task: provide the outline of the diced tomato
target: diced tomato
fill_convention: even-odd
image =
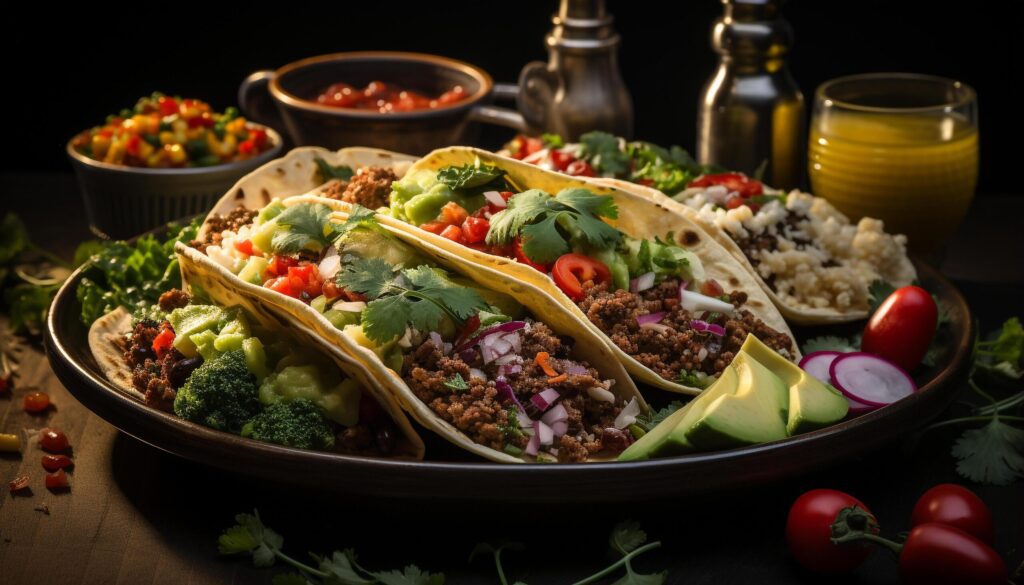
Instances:
[[[515,137],[510,143],[511,156],[520,160],[534,153],[539,151],[544,147],[543,142],[540,138],[529,137],[521,134]]]
[[[166,327],[155,337],[152,344],[152,348],[158,359],[162,359],[167,352],[171,350],[175,337],[175,332],[170,327]]]
[[[320,295],[322,291],[323,281],[320,277],[317,265],[313,264],[307,264],[299,266],[289,267],[287,277],[290,281],[294,289],[306,293],[309,297],[314,298]]]
[[[286,276],[280,276],[269,280],[264,285],[265,287],[290,297],[298,298],[302,288],[296,289],[293,285],[291,279]]]
[[[333,300],[341,296],[343,292],[334,282],[330,281],[324,281],[322,288],[322,294],[329,300]]]
[[[238,144],[238,152],[241,154],[251,154],[256,151],[256,145],[254,141],[250,139],[247,139]]]
[[[441,232],[440,236],[461,244],[465,244],[462,229],[456,225],[449,225]]]
[[[763,194],[763,184],[755,179],[751,179],[740,173],[721,173],[703,175],[690,182],[689,187],[706,187],[716,185],[721,185],[726,187],[731,192],[737,192],[743,197],[747,198]]]
[[[45,411],[51,404],[48,394],[44,392],[32,392],[25,395],[23,402],[24,411],[32,413],[39,413]]]
[[[57,472],[47,475],[45,479],[45,485],[47,489],[54,490],[60,490],[70,488],[68,477],[64,469],[59,469]]]
[[[46,451],[55,453],[64,451],[70,447],[69,440],[64,432],[54,428],[46,428],[40,431],[39,438],[39,444]]]
[[[611,273],[607,266],[601,262],[581,254],[569,253],[558,258],[552,268],[552,277],[558,287],[575,302],[584,299],[582,287],[583,283],[590,281],[597,283],[607,282],[611,280]]]
[[[73,462],[67,455],[44,455],[42,458],[42,465],[47,471],[52,472],[71,466]]]
[[[560,171],[566,171],[569,166],[577,159],[570,154],[552,149],[550,153],[552,164],[555,170]]]
[[[468,215],[467,211],[460,205],[454,202],[448,202],[441,208],[438,220],[439,221],[445,224],[458,226],[464,222]]]
[[[705,295],[712,297],[717,297],[724,294],[724,289],[715,279],[710,278],[701,283],[700,292]]]
[[[565,173],[572,176],[596,177],[596,173],[594,169],[587,161],[581,160],[575,160],[565,168]],[[644,180],[651,181],[648,179],[642,179]]]
[[[498,194],[505,200],[506,204],[515,194],[514,192],[510,191],[502,191]]]
[[[158,100],[159,111],[161,116],[168,116],[176,114],[179,112],[179,105],[173,97],[161,96]]]
[[[297,259],[286,256],[274,255],[271,259],[265,273],[267,277],[273,277],[285,275],[289,267],[295,266],[299,263]]]
[[[200,127],[209,128],[214,126],[215,122],[210,112],[202,112],[201,114],[187,119],[189,129],[190,128],[196,128]]]
[[[29,480],[29,476],[20,476],[9,482],[8,486],[11,493],[15,493],[28,488]]]
[[[446,224],[438,221],[421,224],[419,227],[424,230],[436,234],[440,234],[449,226]]]
[[[654,185],[654,181],[652,179],[648,178],[641,178],[636,180],[636,183],[649,187]]]
[[[470,244],[474,244],[482,242],[486,239],[487,234],[489,230],[489,220],[477,217],[468,217],[463,224],[462,229],[465,242]]]
[[[129,136],[125,144],[125,152],[129,155],[137,157],[139,155],[141,139],[140,135],[136,134],[131,134],[133,135]]]
[[[249,130],[249,138],[257,148],[261,148],[267,144],[268,138],[266,130],[259,128],[253,128]]]
[[[525,264],[541,272],[546,274],[550,267],[546,264],[539,263],[532,260],[523,251],[521,238],[517,235],[513,242],[513,246],[514,256],[518,262]]]
[[[311,279],[318,278],[318,267],[314,264],[305,264],[305,265],[289,267],[287,273],[289,277],[297,277],[303,282],[307,282]]]

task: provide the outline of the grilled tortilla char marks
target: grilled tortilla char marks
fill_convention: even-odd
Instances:
[[[723,338],[691,329],[688,323],[696,317],[680,306],[678,298],[678,279],[669,279],[654,287],[638,294],[622,290],[609,290],[609,283],[595,284],[589,280],[583,287],[585,297],[578,306],[595,325],[608,335],[617,346],[663,378],[676,381],[684,372],[698,372],[718,376],[732,360],[749,331],[777,351],[792,352],[792,338],[769,327],[751,313],[741,308],[747,299],[745,293],[735,291],[729,295],[730,301],[737,309],[732,317],[722,316],[714,321],[725,328],[726,334]],[[667,314],[660,322],[667,330],[639,327],[636,317],[663,311]]]
[[[223,238],[222,233],[227,230],[236,232],[242,227],[251,223],[258,214],[258,211],[239,206],[227,214],[216,214],[206,220],[207,231],[204,239],[189,241],[189,246],[195,248],[204,253],[209,245],[220,245]]]
[[[388,205],[392,183],[399,178],[390,168],[371,166],[362,169],[348,181],[338,180],[331,181],[323,189],[321,194],[326,197],[343,201],[348,203],[359,204],[370,209],[377,209]]]
[[[476,350],[469,363],[464,360],[465,355],[446,356],[428,339],[406,357],[403,369],[405,378],[413,392],[437,414],[475,442],[500,451],[508,444],[521,449],[526,447],[529,437],[512,429],[518,429],[519,422],[514,405],[500,402],[495,382],[470,375],[470,368],[485,368]],[[559,460],[565,462],[582,461],[599,452],[621,452],[629,440],[614,426],[614,420],[622,408],[612,403],[586,399],[586,391],[593,387],[604,387],[596,370],[588,367],[585,374],[571,374],[553,386],[561,395],[561,402],[568,414],[568,430],[556,444]],[[518,400],[525,405],[531,396],[552,385],[544,371],[532,358],[538,351],[547,351],[552,357],[550,363],[558,372],[563,369],[570,348],[564,339],[554,335],[545,324],[534,323],[523,331],[522,355],[531,357],[522,363],[521,372],[507,376],[507,380]],[[455,378],[457,373],[470,387],[464,391],[450,389],[444,384]]]

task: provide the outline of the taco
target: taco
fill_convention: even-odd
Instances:
[[[584,133],[579,143],[565,144],[553,136],[546,140],[519,136],[507,145],[505,154],[541,167],[571,175],[598,177],[598,181],[645,196],[700,224],[750,272],[788,320],[808,325],[858,320],[868,316],[870,285],[880,280],[897,287],[913,283],[917,274],[906,253],[906,236],[886,234],[882,221],[866,217],[854,224],[826,200],[795,190],[788,192],[774,189],[742,174],[696,163],[687,152],[677,146],[668,149],[646,142],[629,142],[601,132]]]
[[[402,179],[393,183],[390,201],[378,221],[396,229],[412,230],[419,237],[474,264],[491,267],[539,289],[570,311],[582,327],[606,339],[632,375],[644,382],[670,391],[697,394],[723,372],[749,331],[790,360],[800,357],[784,319],[745,269],[693,223],[637,194],[570,178],[476,149],[457,147],[436,151],[414,164]],[[350,203],[320,200],[338,210],[352,209]]]
[[[330,209],[322,197],[299,197],[277,200],[260,210],[246,210],[252,221],[220,232],[209,228],[195,247],[178,246],[182,255],[233,281],[240,290],[316,331],[327,342],[360,360],[380,385],[392,393],[417,422],[468,451],[499,462],[557,461],[576,462],[613,459],[633,441],[629,428],[648,407],[610,347],[600,337],[580,326],[576,317],[528,281],[521,281],[493,268],[466,263],[459,254],[425,243],[412,230],[378,224],[374,211],[355,205],[351,214]],[[217,224],[228,208],[219,206],[210,221]]]
[[[134,316],[121,307],[95,321],[87,334],[91,351],[107,378],[122,392],[150,406],[204,426],[258,440],[298,448],[324,450],[362,456],[422,459],[424,446],[394,397],[382,389],[357,359],[324,344],[314,332],[238,293],[231,282],[203,265],[181,257],[182,275],[190,284],[193,295],[180,290],[167,290],[153,307]]]

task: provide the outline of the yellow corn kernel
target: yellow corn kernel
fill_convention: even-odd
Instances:
[[[237,118],[225,125],[225,129],[227,133],[234,134],[239,134],[245,130],[246,122],[245,118]]]
[[[111,144],[103,161],[112,164],[121,164],[123,161],[125,153],[125,145],[123,140],[114,140]]]
[[[164,131],[159,133],[159,137],[161,144],[165,145],[170,144],[174,142],[174,134],[169,131]]]
[[[221,146],[221,150],[217,153],[223,157],[233,155],[237,149],[237,140],[234,134],[226,134]]]
[[[12,434],[0,434],[0,452],[18,452],[21,450],[20,439],[18,435]]]
[[[205,135],[208,147],[211,154],[219,155],[221,151],[222,147],[221,143],[213,132],[210,132]]]
[[[164,152],[166,152],[172,165],[176,165],[183,164],[186,159],[186,153],[181,144],[164,145]]]
[[[188,123],[184,120],[179,117],[171,123],[172,129],[176,134],[180,133],[183,134],[188,128]]]
[[[156,168],[168,166],[165,164],[167,157],[165,150],[161,148],[162,149],[154,149],[154,151],[146,160],[147,167]]]
[[[153,153],[154,147],[150,143],[145,140],[140,140],[139,145],[139,157],[144,159],[148,157]]]
[[[91,147],[94,159],[103,159],[108,151],[111,144],[111,140],[109,136],[93,135],[91,141]]]

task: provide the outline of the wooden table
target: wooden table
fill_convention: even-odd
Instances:
[[[506,552],[505,565],[511,579],[535,583],[568,583],[585,576],[608,564],[605,540],[616,521],[634,518],[664,547],[641,557],[635,568],[645,571],[669,570],[669,584],[815,583],[787,556],[782,531],[789,503],[806,488],[829,487],[851,492],[868,504],[890,534],[908,529],[912,503],[927,487],[945,481],[959,482],[949,450],[957,431],[934,431],[911,450],[901,443],[792,481],[680,500],[609,506],[463,506],[432,503],[430,493],[421,501],[366,500],[327,491],[303,490],[218,471],[171,456],[122,434],[84,408],[56,381],[39,347],[26,349],[13,397],[0,397],[0,433],[53,425],[65,430],[73,443],[75,464],[69,493],[54,494],[42,487],[41,451],[33,445],[23,454],[0,457],[0,481],[31,475],[32,495],[19,497],[0,491],[0,583],[267,583],[279,569],[259,570],[245,560],[218,557],[215,540],[237,513],[258,508],[267,524],[286,536],[285,550],[302,559],[306,550],[320,553],[354,547],[367,567],[394,570],[412,562],[428,570],[445,572],[450,583],[497,583],[490,558],[466,561],[476,542],[506,539],[526,542],[526,553]],[[1010,315],[1024,313],[1020,295],[1024,290],[1024,248],[1017,225],[1024,207],[1018,198],[985,198],[978,202],[967,225],[952,244],[943,270],[957,278],[987,331]],[[36,242],[65,253],[88,234],[72,177],[19,175],[0,175],[1,199],[25,218]],[[1020,483],[1009,487],[972,486],[993,508],[997,525],[996,545],[1012,569],[1024,561],[1024,491]],[[894,560],[879,550],[846,583],[897,584]],[[21,397],[32,386],[49,392],[57,407],[46,416],[30,416],[21,409]]]

